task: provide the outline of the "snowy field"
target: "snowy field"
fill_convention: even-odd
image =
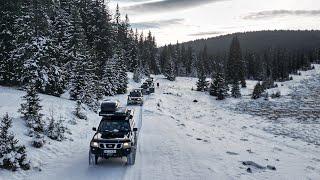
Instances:
[[[32,170],[12,173],[4,170],[0,171],[0,180],[18,179],[37,180],[101,179],[120,180],[162,180],[175,179],[179,180],[210,179],[298,179],[320,179],[319,117],[309,118],[304,121],[293,116],[285,117],[281,114],[274,120],[267,115],[279,106],[291,109],[297,105],[291,102],[307,104],[305,98],[312,97],[314,104],[307,107],[316,109],[319,98],[319,88],[320,67],[316,66],[315,70],[303,72],[301,76],[294,76],[294,81],[279,83],[279,89],[284,96],[279,99],[251,101],[249,96],[256,82],[249,80],[247,89],[241,89],[244,96],[240,99],[229,98],[225,101],[217,101],[206,93],[191,90],[195,85],[197,78],[177,78],[177,82],[169,82],[161,76],[155,77],[155,81],[160,83],[160,88],[156,88],[156,93],[145,97],[145,104],[142,110],[142,121],[139,125],[140,129],[136,163],[133,167],[125,165],[125,159],[104,160],[97,166],[88,166],[88,155],[89,143],[94,133],[91,129],[99,123],[100,118],[94,113],[87,110],[88,120],[75,120],[71,112],[75,106],[74,102],[63,98],[41,95],[45,115],[53,109],[57,117],[63,116],[71,133],[67,135],[68,139],[62,142],[58,142],[47,139],[45,146],[40,149],[34,149],[29,145],[30,139],[25,134],[27,130],[17,111],[25,92],[0,86],[0,116],[7,112],[14,117],[14,132],[21,143],[27,146],[28,155],[32,162]],[[263,108],[265,103],[271,104],[264,114],[257,113]],[[126,95],[113,97],[125,103]],[[136,87],[140,84],[130,82],[130,88]],[[244,110],[245,106],[249,108],[255,107],[256,111]],[[138,115],[140,115],[140,107],[134,107]],[[309,92],[310,96],[304,93],[294,93],[297,92]],[[302,106],[297,106],[298,112]]]

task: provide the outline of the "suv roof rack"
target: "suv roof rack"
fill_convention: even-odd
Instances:
[[[125,116],[127,115],[129,110],[125,107],[119,107],[114,111],[105,111],[101,110],[99,113],[99,116],[113,116],[117,115],[118,116]]]

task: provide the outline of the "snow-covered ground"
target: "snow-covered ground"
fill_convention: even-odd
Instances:
[[[276,134],[266,129],[274,127],[278,129],[282,127],[286,128],[286,124],[279,121],[273,121],[264,116],[257,115],[235,110],[242,102],[251,102],[249,95],[252,91],[255,82],[249,80],[247,89],[242,89],[243,94],[248,95],[236,100],[231,98],[224,101],[219,101],[205,93],[190,90],[195,86],[196,78],[177,78],[177,82],[169,82],[161,76],[156,76],[155,81],[160,83],[160,88],[156,88],[156,93],[146,97],[145,104],[142,110],[142,119],[138,145],[136,164],[132,166],[125,165],[125,160],[119,159],[105,160],[96,166],[88,166],[88,152],[89,142],[93,134],[92,127],[98,125],[100,118],[94,113],[87,110],[88,120],[77,120],[77,124],[73,125],[66,122],[72,134],[68,136],[69,140],[58,142],[48,140],[44,147],[40,149],[34,149],[28,145],[30,139],[25,135],[26,129],[17,111],[21,102],[20,98],[24,92],[0,86],[0,115],[9,112],[14,118],[14,131],[22,144],[27,145],[28,154],[33,163],[34,168],[30,171],[12,172],[0,170],[0,180],[15,179],[55,179],[94,179],[137,180],[200,179],[320,179],[320,146],[309,142],[302,138]],[[57,116],[62,115],[67,121],[74,118],[71,113],[75,105],[73,101],[49,96],[41,95],[42,103],[45,114],[52,108]],[[302,76],[294,76],[294,80],[280,84],[279,88],[286,97],[295,91],[292,87],[301,88],[304,82],[312,81],[312,77],[320,76],[320,67],[316,65],[316,70],[304,72]],[[301,126],[295,121],[297,131],[303,130],[311,136],[319,137],[319,131],[310,131],[300,122]],[[112,97],[125,103],[126,95]],[[130,89],[139,85],[130,81]],[[134,107],[138,114],[141,107]],[[270,101],[283,101],[282,98]],[[249,167],[252,172],[247,173]]]

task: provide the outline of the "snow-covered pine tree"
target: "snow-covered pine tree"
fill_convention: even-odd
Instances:
[[[99,103],[99,99],[103,97],[103,88],[101,84],[103,84],[101,82],[95,73],[97,70],[96,66],[94,64],[91,60],[93,59],[89,58],[85,68],[85,82],[86,86],[85,87],[85,92],[82,100],[83,100],[84,103],[89,106],[91,110],[96,111],[98,110]]]
[[[238,37],[234,37],[232,40],[231,46],[230,47],[229,58],[227,62],[227,78],[228,82],[234,84],[235,81],[241,81],[241,85],[242,87],[246,87],[245,76],[245,68],[242,56],[240,44]]]
[[[219,81],[218,77],[219,78],[218,74],[213,76],[212,75],[212,79],[209,90],[209,94],[212,96],[217,96],[218,94],[218,85]]]
[[[130,31],[130,27],[129,18],[127,14],[125,16],[125,20],[121,22],[120,27],[121,28],[119,32],[117,33],[121,33],[118,35],[120,39],[119,38],[123,51],[123,61],[125,62],[126,66],[126,72],[129,68],[130,70],[130,62],[132,62],[131,52],[133,49],[131,44],[132,44],[131,40],[129,36]]]
[[[16,46],[14,50],[12,50],[10,60],[12,62],[16,62],[15,73],[15,77],[19,80],[18,84],[23,85],[28,81],[25,73],[31,69],[33,74],[37,70],[39,63],[37,60],[32,57],[37,50],[37,43],[35,40],[35,33],[33,28],[33,24],[32,20],[34,16],[34,14],[31,10],[33,7],[29,1],[26,1],[21,4],[21,12],[17,18],[14,24],[16,33]],[[40,82],[38,75],[35,80]]]
[[[155,37],[152,34],[150,30],[149,32],[145,42],[147,47],[148,62],[149,68],[148,66],[150,73],[157,74],[160,72],[157,65],[157,59],[158,51],[157,46],[155,41]],[[178,60],[178,53],[180,53],[176,51],[176,57]]]
[[[228,86],[225,81],[224,77],[222,73],[217,73],[214,79],[214,81],[216,81],[217,86],[216,90],[217,94],[216,97],[217,95],[217,100],[222,100],[226,98],[227,95],[228,97]]]
[[[35,34],[33,36],[38,38],[34,39],[39,43],[35,47],[35,54],[31,58],[36,59],[34,60],[40,64],[38,64],[39,68],[38,73],[40,82],[38,86],[39,91],[43,93],[56,96],[60,96],[63,92],[66,86],[66,75],[64,66],[68,59],[65,54],[67,51],[67,44],[66,42],[69,37],[66,34],[66,29],[68,26],[68,14],[59,6],[66,3],[62,0],[59,5],[57,1],[46,1],[33,2],[34,11],[35,16],[31,19],[33,23],[36,28],[34,30]],[[38,23],[38,16],[43,16]],[[56,18],[50,17],[52,16]]]
[[[104,88],[104,95],[107,96],[114,96],[117,92],[119,81],[117,77],[116,61],[116,57],[112,57],[111,59],[110,57],[106,63],[104,70],[104,74],[102,79],[102,83]]]
[[[105,5],[103,0],[81,0],[80,2],[81,10],[82,26],[84,30],[89,51],[90,60],[91,62],[89,63],[91,71],[92,79],[94,82],[94,87],[93,92],[98,100],[103,97],[103,85],[101,84],[104,74],[104,69],[107,62],[106,61],[113,56],[114,31],[113,26],[111,22],[111,17]]]
[[[12,127],[12,118],[7,114],[6,113],[1,120],[0,125],[0,167],[9,170],[15,171],[19,169],[27,170],[30,169],[30,161],[27,160],[27,155],[25,150],[25,146],[22,146],[18,144],[18,140],[14,137],[14,133],[10,132],[10,128]]]
[[[56,95],[57,94],[61,94],[68,84],[66,84],[70,81],[70,77],[72,73],[72,62],[69,54],[71,50],[69,45],[72,38],[73,31],[68,28],[71,28],[71,8],[75,6],[74,1],[64,0],[54,1],[54,12],[53,10],[54,15],[53,19],[51,23],[51,40],[54,50],[51,55],[52,59],[50,63],[48,75],[48,83],[45,91],[49,91],[48,94]]]
[[[232,87],[231,92],[231,96],[235,98],[240,98],[241,96],[239,85],[239,82],[237,81],[233,81],[232,85],[231,89]]]
[[[166,63],[164,73],[165,77],[170,81],[175,81],[176,77],[175,66],[174,61],[171,55],[169,55],[169,58]]]
[[[132,28],[131,28],[128,35],[129,43],[129,48],[130,52],[129,56],[130,56],[127,68],[128,68],[128,70],[132,72],[135,71],[136,67],[137,67],[139,62],[138,55],[138,38],[136,34],[134,32]]]
[[[79,100],[82,102],[86,92],[85,91],[86,85],[85,72],[85,68],[82,62],[81,61],[77,61],[75,60],[73,64],[73,70],[71,78],[71,88],[69,94],[70,92],[70,98],[73,100]]]
[[[44,131],[44,123],[42,119],[43,114],[39,113],[42,108],[40,105],[40,99],[37,93],[36,87],[34,81],[30,81],[26,88],[26,90],[27,94],[21,98],[25,101],[21,104],[21,109],[20,107],[19,111],[22,115],[22,117],[26,122],[27,126],[32,129],[30,129],[30,135],[33,136],[33,133],[43,133]]]
[[[239,72],[240,84],[242,88],[246,88],[247,87],[246,80],[246,65],[245,61],[242,57],[242,54],[241,57],[239,64]],[[241,47],[240,50],[241,52]]]
[[[33,1],[24,1],[22,5],[21,15],[18,17],[16,25],[18,34],[17,39],[17,47],[13,52],[12,60],[23,63],[22,79],[21,82],[26,88],[27,93],[23,98],[24,102],[21,106],[20,110],[22,117],[26,122],[27,126],[30,128],[29,135],[35,138],[32,143],[36,147],[40,147],[44,144],[44,140],[42,134],[44,130],[44,124],[42,118],[42,114],[40,114],[41,107],[39,104],[40,100],[37,93],[37,90],[43,90],[44,84],[46,83],[47,73],[46,69],[44,68],[48,57],[48,52],[51,48],[50,41],[48,37],[48,17],[46,12],[51,5],[50,1],[40,1],[37,0]],[[33,20],[37,19],[37,21]]]
[[[89,49],[86,43],[87,41],[84,33],[84,29],[82,27],[82,19],[81,19],[78,7],[72,7],[71,12],[71,18],[69,30],[71,34],[71,38],[69,46],[70,49],[69,56],[71,58],[72,64],[71,86],[70,93],[70,98],[74,100],[79,100],[84,103],[94,108],[96,103],[97,95],[97,86],[96,82],[97,78],[94,72],[94,68],[92,60],[90,57]]]
[[[224,79],[223,74],[218,72],[212,77],[212,81],[210,86],[210,90],[209,92],[211,96],[216,96],[217,98],[217,100],[221,100],[225,99],[228,94],[228,89],[229,89],[227,84],[226,83]]]
[[[51,25],[48,14],[53,4],[51,1],[44,1],[36,0],[34,1],[23,1],[21,7],[21,12],[15,23],[15,29],[17,33],[16,40],[16,47],[12,52],[11,61],[14,61],[18,63],[17,68],[22,68],[17,70],[17,76],[20,77],[20,85],[27,86],[31,79],[35,82],[37,91],[58,96],[63,92],[64,86],[64,82],[61,75],[62,75],[60,68],[54,67],[56,60],[55,56],[56,52],[56,47],[52,44]]]
[[[191,54],[191,58],[190,71],[190,76],[192,77],[196,77],[198,76],[197,71],[197,69],[198,59],[196,54],[190,46],[189,50]]]
[[[117,92],[119,94],[123,94],[127,92],[128,79],[126,71],[126,65],[125,63],[121,52],[119,53],[116,52],[114,58],[116,59],[117,65],[116,63],[117,68],[119,75],[118,73],[119,82]]]
[[[198,74],[197,72],[198,76],[197,89],[197,91],[203,91],[201,92],[207,91],[208,87],[208,80],[207,82],[206,77],[204,69],[202,65],[199,65],[198,70]]]
[[[21,64],[16,61],[13,61],[10,57],[12,52],[16,47],[16,39],[15,37],[16,33],[15,28],[15,23],[18,17],[18,13],[20,9],[21,3],[20,1],[4,1],[0,7],[0,61],[1,59],[0,68],[0,85],[19,85],[19,77],[17,76],[20,68],[21,68]]]
[[[252,98],[253,99],[260,99],[258,98],[262,97],[262,93],[264,92],[264,88],[263,87],[260,83],[259,81],[255,86],[253,91]]]
[[[142,63],[139,63],[139,66],[138,64],[134,70],[133,75],[133,79],[136,83],[140,83],[142,78],[142,66],[140,64]]]

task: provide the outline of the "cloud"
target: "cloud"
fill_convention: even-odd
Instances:
[[[182,22],[185,20],[181,18],[176,18],[174,19],[163,20],[151,21],[139,22],[135,23],[131,23],[131,24],[133,28],[144,29],[153,29],[160,28],[166,26],[182,24]]]
[[[216,35],[221,34],[224,32],[214,31],[209,31],[205,32],[200,32],[192,34],[187,35],[189,36],[205,36]]]
[[[254,19],[252,20],[259,19],[263,19],[279,17],[288,16],[320,16],[320,10],[273,10],[271,11],[264,11],[253,13],[251,13],[243,17],[243,19],[249,20]]]
[[[224,0],[163,0],[159,1],[154,1],[137,4],[129,6],[123,8],[124,11],[128,13],[155,12],[162,12],[166,11],[179,10],[187,8],[190,8],[198,6],[205,4],[221,1],[226,1]]]

